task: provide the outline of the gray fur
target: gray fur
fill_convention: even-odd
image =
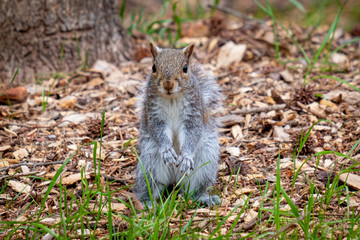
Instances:
[[[153,47],[152,52],[156,69],[156,73],[151,74],[147,81],[140,105],[141,109],[139,141],[140,158],[144,168],[138,162],[135,190],[137,197],[147,205],[151,205],[150,198],[143,170],[145,170],[149,181],[153,199],[157,199],[165,188],[177,183],[185,173],[190,178],[181,191],[193,193],[193,198],[209,206],[220,203],[220,198],[216,196],[209,196],[206,190],[216,182],[219,157],[219,145],[217,129],[215,122],[211,115],[212,110],[221,106],[222,98],[219,87],[212,74],[204,71],[202,67],[193,62],[190,57],[192,49],[187,57],[183,50],[169,49],[161,49]],[[159,93],[161,82],[169,79],[175,79],[179,93],[172,98]],[[188,73],[183,73],[184,64],[188,65]],[[207,162],[203,167],[199,167]]]

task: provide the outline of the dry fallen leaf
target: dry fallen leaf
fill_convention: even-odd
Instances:
[[[230,155],[237,157],[241,156],[240,155],[240,148],[236,147],[228,147],[227,149],[226,147],[226,152],[230,153]]]
[[[244,44],[235,44],[234,42],[230,41],[220,48],[220,51],[217,59],[217,63],[216,67],[219,68],[223,67],[227,67],[231,64],[240,62],[242,59],[246,50],[246,45]]]
[[[283,127],[277,126],[273,126],[273,137],[279,139],[279,140],[288,141],[290,140],[290,135],[284,131]]]
[[[256,217],[257,219],[258,213],[259,212],[252,210],[254,209],[250,209],[247,213],[244,219],[245,223],[246,223],[253,221]]]

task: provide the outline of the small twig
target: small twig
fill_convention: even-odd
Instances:
[[[57,161],[53,162],[47,162],[33,163],[25,162],[17,164],[15,164],[11,166],[0,169],[0,172],[3,172],[8,170],[9,169],[16,168],[22,166],[34,166],[32,167],[41,166],[45,166],[58,164],[62,164],[65,162],[63,161]]]
[[[69,120],[63,120],[65,121],[61,121],[57,123],[50,125],[39,125],[35,124],[33,125],[29,125],[17,123],[5,123],[2,125],[14,125],[23,127],[32,128],[52,128],[57,126],[61,124],[62,123],[67,122],[74,123]]]
[[[132,165],[132,164],[137,162],[137,159],[129,161],[128,162],[123,164],[124,165],[119,166],[122,168],[126,167],[130,165]]]
[[[249,222],[241,224],[241,225],[233,230],[233,233],[237,233],[241,231],[242,230],[246,231],[254,227],[259,220],[259,219],[260,218],[256,217]],[[265,213],[261,219],[263,221],[267,220],[269,219],[271,214],[269,213]]]
[[[235,70],[231,71],[216,75],[216,78],[219,79],[226,77],[233,74],[237,72],[239,72],[238,68],[237,70]]]
[[[121,143],[121,149],[124,149],[124,142],[122,134],[122,130],[120,126],[119,127],[119,132]]]
[[[214,9],[215,9],[234,16],[240,18],[250,21],[252,21],[263,24],[265,23],[265,21],[257,19],[252,18],[245,15],[239,12],[229,8],[222,6],[220,6],[209,4],[208,3],[208,7]]]
[[[124,185],[127,185],[127,181],[123,179],[117,178],[103,174],[102,175],[106,180],[110,181],[114,181],[119,182]]]
[[[248,114],[262,112],[267,112],[275,110],[280,110],[285,108],[286,106],[286,104],[278,104],[280,105],[276,105],[265,107],[259,107],[255,108],[243,109],[232,111],[231,112],[231,113],[236,114]]]
[[[37,174],[40,173],[36,171],[34,172],[24,173],[12,175],[7,175],[0,177],[0,181],[4,179],[5,178],[7,178],[12,177],[10,178],[21,177],[28,176]]]

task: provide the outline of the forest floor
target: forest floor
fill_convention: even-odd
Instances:
[[[167,219],[169,232],[162,231],[159,235],[176,236],[189,220],[191,230],[204,238],[226,235],[235,238],[253,235],[270,238],[284,235],[290,238],[296,233],[301,239],[316,231],[317,236],[340,239],[359,230],[360,194],[360,145],[360,43],[355,41],[332,53],[338,47],[355,38],[340,29],[334,31],[331,47],[323,49],[317,60],[315,56],[330,28],[325,26],[313,30],[292,26],[292,36],[279,27],[275,39],[271,21],[257,22],[249,20],[227,20],[221,16],[189,24],[189,31],[204,31],[208,37],[181,37],[180,43],[196,42],[194,58],[216,74],[224,96],[224,110],[216,116],[220,121],[221,158],[217,183],[214,190],[222,199],[221,205],[213,208],[183,209],[180,216],[174,214]],[[29,95],[24,102],[11,101],[0,106],[0,239],[13,234],[9,239],[22,238],[34,231],[43,239],[49,235],[60,233],[66,229],[68,237],[75,238],[109,236],[109,220],[106,208],[111,202],[113,230],[127,232],[132,226],[127,218],[140,216],[142,206],[132,192],[137,161],[136,153],[139,124],[136,97],[152,66],[147,40],[137,39],[136,59],[115,67],[108,63],[99,61],[89,69],[43,81],[38,85],[25,86]],[[309,63],[293,40],[297,41],[309,58]],[[99,200],[103,192],[109,193],[103,203]],[[83,216],[71,218],[82,207]],[[151,233],[150,229],[146,236],[139,232],[137,237],[146,239]],[[90,188],[95,195],[85,199]],[[137,216],[129,202],[140,211]],[[98,215],[100,204],[104,213]],[[278,40],[279,51],[275,51]]]

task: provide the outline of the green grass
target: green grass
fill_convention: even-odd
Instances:
[[[62,43],[61,51],[60,53],[59,66],[58,70],[54,75],[54,80],[53,80],[51,85],[49,89],[48,90],[47,95],[45,92],[45,87],[43,84],[42,89],[42,112],[45,112],[47,104],[48,104],[48,100],[52,90],[57,82],[57,81],[61,75],[62,63],[63,59],[64,47],[64,43]],[[41,82],[42,84],[44,83],[42,82]]]
[[[77,36],[75,31],[75,38],[76,48],[79,60],[80,60],[81,64],[80,69],[78,70],[83,71],[88,68],[88,56],[89,50],[86,50],[85,55],[85,57],[83,57],[81,53],[81,49],[78,37]],[[60,56],[60,67],[61,69],[62,56],[64,44],[62,47],[62,52]]]
[[[10,87],[15,79],[16,75],[17,76],[19,69],[19,67],[18,67],[15,72],[11,80],[7,86],[1,91],[0,96],[2,96],[6,90]]]
[[[279,63],[282,64],[289,62],[288,60],[284,62],[281,58],[280,51],[278,36],[278,25],[292,40],[294,45],[296,45],[302,54],[304,59],[307,64],[303,81],[305,86],[315,78],[320,78],[320,76],[314,77],[309,80],[309,76],[314,72],[316,63],[320,62],[322,63],[321,72],[331,71],[333,64],[329,63],[329,60],[332,55],[346,46],[353,43],[360,41],[360,38],[355,38],[346,43],[343,44],[332,50],[334,35],[335,37],[335,32],[342,13],[348,1],[347,0],[342,3],[339,0],[337,3],[338,10],[337,14],[330,27],[326,35],[317,49],[313,50],[313,53],[310,53],[304,49],[304,48],[294,37],[290,21],[290,28],[287,28],[277,19],[271,6],[267,0],[265,0],[265,5],[261,4],[258,0],[254,0],[261,10],[271,18],[272,22],[274,37],[275,37],[274,41],[276,58]],[[319,16],[318,21],[314,22],[313,28],[309,36],[319,26],[323,19],[325,5],[327,4],[323,0],[321,6],[318,11]],[[295,0],[288,0],[292,3],[299,9],[304,13],[305,9],[301,4],[301,3]],[[312,16],[311,14],[306,16],[309,18]],[[331,76],[330,76],[330,78],[336,78]],[[340,81],[337,77],[336,80]],[[342,82],[346,84],[343,80]]]
[[[9,89],[16,77],[18,73],[19,69],[19,67],[18,67],[15,72],[11,80],[6,86],[0,93],[0,96],[2,96],[5,92],[8,88]],[[7,102],[8,106],[10,106],[11,109],[12,105],[12,104],[9,98],[7,96]],[[10,118],[13,118],[13,116],[11,113]],[[1,158],[1,154],[0,156]]]
[[[296,169],[295,162],[300,158],[300,153],[315,125],[326,120],[321,120],[316,123],[304,134],[300,134],[296,148],[293,155],[294,167],[293,179],[290,185],[284,186],[279,152],[276,167],[276,180],[274,184],[268,182],[264,185],[259,185],[257,192],[238,197],[246,200],[240,205],[229,205],[229,209],[224,212],[224,207],[212,210],[217,214],[201,218],[205,221],[204,225],[199,226],[200,206],[195,202],[190,203],[188,195],[179,195],[179,189],[174,190],[166,197],[160,198],[156,209],[135,210],[135,201],[129,197],[125,200],[114,196],[117,191],[127,190],[129,186],[116,189],[110,189],[111,182],[103,182],[101,175],[101,155],[103,128],[105,120],[105,111],[104,109],[101,125],[100,141],[92,141],[94,170],[92,180],[88,180],[85,176],[85,168],[81,169],[81,190],[69,189],[61,183],[61,173],[78,151],[69,156],[56,172],[40,201],[33,198],[18,216],[23,216],[28,220],[0,221],[0,234],[6,234],[5,239],[17,239],[26,233],[30,239],[39,239],[49,234],[58,239],[70,239],[77,238],[99,239],[99,229],[102,229],[101,239],[197,239],[201,238],[210,239],[240,239],[245,238],[262,239],[266,238],[293,239],[315,239],[331,237],[346,236],[350,239],[355,239],[360,233],[358,226],[359,218],[349,205],[351,196],[355,194],[343,183],[339,182],[339,174],[359,171],[360,163],[355,161],[351,156],[359,146],[359,139],[347,154],[331,151],[325,151],[314,154],[306,159],[300,167]],[[333,170],[335,177],[333,181],[329,179],[325,186],[319,185],[316,176],[319,164],[319,159],[328,155],[333,155],[351,160],[353,164],[349,167],[341,167],[341,171],[337,173]],[[254,198],[259,200],[257,221],[253,229],[245,231],[234,230],[242,224],[243,214],[254,208]],[[240,187],[238,180],[240,176],[240,169],[235,173],[234,168],[223,186],[228,191],[221,194],[223,199],[232,194]],[[307,189],[308,200],[300,204],[294,200],[299,192],[295,189],[295,183],[301,183],[300,176],[306,181],[302,186]],[[343,218],[335,218],[328,214],[329,206],[333,207],[347,205]],[[58,192],[55,200],[59,206],[56,212],[50,212],[47,206],[50,200],[50,194],[53,190]],[[309,175],[302,171],[302,167],[309,161],[315,161],[315,175]],[[128,210],[124,212],[112,211],[112,202],[118,202],[124,204]],[[59,218],[55,224],[47,225],[41,221],[48,217]],[[9,210],[15,202],[16,197],[6,205]],[[8,178],[0,192],[6,193]],[[31,181],[40,180],[47,180],[34,177]],[[207,237],[203,236],[204,230],[208,232]],[[269,218],[263,219],[266,214],[270,214]],[[231,176],[236,177],[233,181]],[[176,222],[177,228],[173,227]]]
[[[51,92],[55,86],[59,79],[64,77],[67,76],[61,73],[62,67],[63,57],[65,44],[63,41],[61,48],[60,56],[59,61],[59,65],[58,70],[50,75],[50,79],[54,79],[46,92],[45,86],[42,80],[44,80],[39,78],[38,78],[36,82],[42,85],[42,103],[41,101],[42,107],[42,112],[45,112]],[[76,45],[76,49],[81,65],[78,70],[79,71],[85,71],[88,67],[88,55],[89,51],[87,50],[86,49],[85,56],[86,57],[82,57],[80,44],[77,36],[75,32],[74,35]],[[45,81],[49,78],[44,78]]]
[[[144,8],[136,12],[136,11],[131,12],[130,22],[128,28],[128,34],[132,35],[136,30],[149,36],[152,41],[157,42],[161,41],[163,44],[174,47],[181,36],[181,23],[188,22],[207,17],[208,15],[205,10],[200,1],[196,0],[195,7],[190,7],[190,1],[184,1],[164,0],[158,12],[148,15]],[[126,7],[126,1],[123,1],[120,10],[120,18],[122,22],[124,22]],[[215,1],[214,4],[219,4],[219,1]],[[171,16],[169,16],[168,12],[171,12]]]
[[[162,5],[159,12],[155,13],[148,17],[145,13],[145,9],[141,9],[137,14],[134,10],[131,15],[130,23],[128,29],[128,34],[131,35],[133,34],[134,30],[136,30],[149,36],[152,40],[157,42],[161,39],[166,39],[170,45],[174,45],[179,38],[181,33],[181,20],[177,12],[177,3],[170,0],[165,0]],[[176,30],[175,37],[170,24],[175,23],[177,27]],[[167,16],[167,12],[170,8],[172,12],[172,16],[171,18]],[[126,10],[126,3],[121,7]]]

